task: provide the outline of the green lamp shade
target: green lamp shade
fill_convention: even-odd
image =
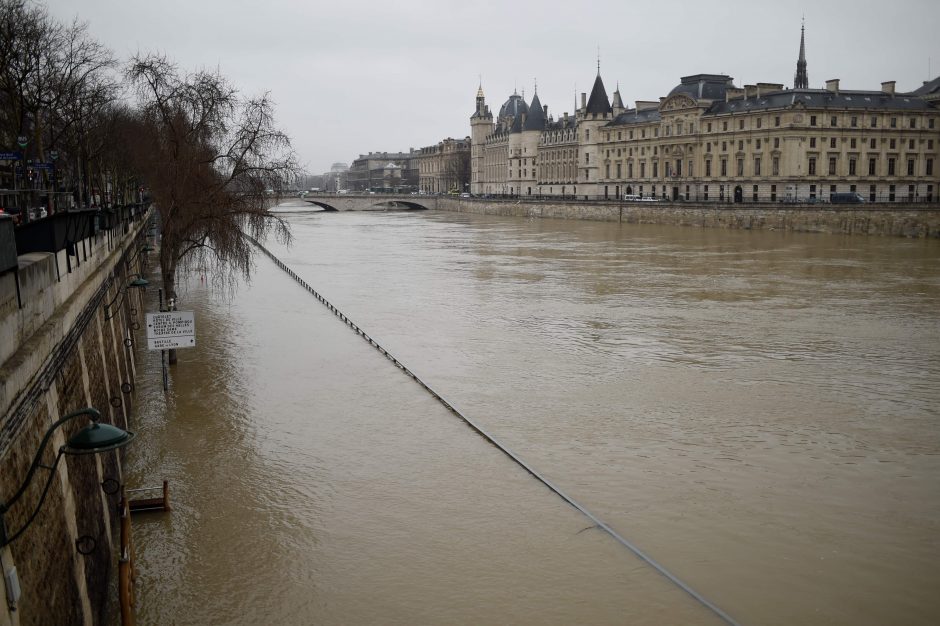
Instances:
[[[93,422],[83,428],[68,440],[62,451],[67,454],[88,454],[97,453],[123,447],[135,438],[135,434],[112,425]]]
[[[146,245],[141,248],[140,247],[140,252],[144,252],[145,253],[150,252],[155,250],[155,248],[149,245]]]
[[[131,281],[128,285],[130,287],[140,288],[145,287],[150,283],[145,279],[138,277]]]

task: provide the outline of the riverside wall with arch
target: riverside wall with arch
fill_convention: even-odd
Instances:
[[[133,343],[144,338],[141,294],[125,286],[132,275],[143,271],[146,255],[138,253],[146,235],[148,211],[139,208],[89,215],[87,223],[73,227],[68,215],[50,217],[47,250],[19,254],[16,268],[0,276],[0,511],[21,485],[48,429],[61,417],[88,406],[99,410],[103,421],[127,430],[134,430],[131,412],[135,373]],[[111,584],[119,556],[115,542],[120,494],[114,488],[122,483],[122,450],[62,457],[56,466],[56,451],[88,421],[82,416],[55,429],[40,461],[55,472],[39,467],[25,492],[3,515],[8,538],[25,528],[10,544],[0,548],[4,592],[0,626],[35,624],[107,624],[116,601]],[[31,516],[43,497],[43,490],[50,476],[49,488],[34,520]]]

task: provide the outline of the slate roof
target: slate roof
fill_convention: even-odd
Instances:
[[[545,127],[546,121],[543,109],[536,92],[528,109],[529,111],[522,129],[526,131],[537,130],[543,130]]]
[[[605,90],[600,74],[598,73],[592,90],[586,106],[586,113],[598,114],[611,113],[612,109]]]
[[[642,124],[659,121],[662,118],[658,109],[653,108],[648,110],[638,111],[635,109],[628,109],[616,117],[608,126],[630,125],[635,124]]]
[[[509,116],[519,117],[523,113],[528,113],[528,106],[519,94],[514,93],[502,106],[499,113],[499,118],[503,118]]]
[[[668,95],[671,96],[679,93],[688,95],[697,100],[702,99],[714,100],[725,99],[727,88],[734,88],[733,79],[729,76],[721,74],[697,74],[681,78],[681,83],[671,90]]]
[[[929,95],[940,95],[940,76],[930,81],[925,82],[921,87],[911,92],[911,95],[921,96],[921,97]]]
[[[918,97],[905,94],[890,95],[880,91],[841,91],[837,93],[826,90],[784,90],[752,98],[713,102],[703,115],[714,115],[768,109],[786,108],[798,103],[803,103],[807,108],[842,109],[876,109],[921,111],[933,108],[928,102]]]

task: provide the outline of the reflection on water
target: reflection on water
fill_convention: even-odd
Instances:
[[[441,213],[291,213],[295,245],[278,256],[419,375],[555,483],[743,624],[934,624],[940,620],[935,591],[940,580],[940,420],[936,382],[940,377],[940,244],[935,242],[500,218]],[[170,478],[175,511],[161,518],[136,518],[141,623],[558,623],[717,623],[714,617],[607,537],[455,419],[261,256],[255,279],[228,299],[212,295],[198,276],[188,284],[180,306],[197,310],[197,349],[180,352],[169,395],[161,391],[157,356],[148,356],[139,388],[138,432],[129,478],[135,486]]]

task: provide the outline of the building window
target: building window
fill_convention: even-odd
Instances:
[[[608,163],[606,164],[605,165],[605,178],[610,178],[610,164]]]
[[[876,149],[877,144],[875,138],[871,138],[869,143],[870,147],[872,150]]]
[[[652,177],[657,179],[658,175],[658,161],[653,161]]]
[[[589,160],[590,154],[591,153],[585,152],[584,157],[585,155],[585,162],[586,164],[590,162]]]
[[[915,129],[916,127],[916,118],[911,117],[909,121],[909,126],[911,129]]]
[[[817,196],[816,195],[816,185],[811,183],[810,188],[810,198],[814,200]]]
[[[858,119],[857,116],[853,116],[852,115],[851,120],[850,124],[852,128],[857,127],[857,123]]]
[[[721,159],[721,176],[727,176],[727,159]]]
[[[633,163],[631,162],[632,163],[628,163],[628,178],[633,178]]]
[[[869,201],[871,202],[875,202],[876,200],[876,185],[870,185],[869,196]]]
[[[774,147],[775,149],[779,149],[780,145],[780,139],[778,138],[774,138]]]
[[[908,159],[907,164],[907,174],[908,176],[912,176],[914,175],[915,167],[915,163],[914,159]]]
[[[856,174],[856,159],[850,157],[849,162],[849,175],[851,176],[855,176]]]
[[[622,175],[621,164],[617,162],[616,167],[616,176],[619,180],[620,179]]]
[[[933,159],[931,158],[927,158],[925,164],[925,175],[930,176],[933,174]]]
[[[757,138],[759,139],[756,139],[756,150],[761,150],[761,144],[762,146],[761,139]]]
[[[909,150],[914,150],[914,146],[915,142],[914,139],[910,139],[909,142]]]
[[[741,177],[742,176],[744,175],[744,159],[737,159],[737,176]]]
[[[877,163],[876,158],[870,158],[869,161],[869,169],[868,173],[870,177],[876,175],[876,169],[877,171],[876,165]]]
[[[704,185],[703,188],[703,198],[706,202],[708,199],[708,185]]]
[[[758,117],[756,120],[756,126],[757,128],[761,128],[762,126],[762,118]]]
[[[814,176],[816,175],[816,157],[809,157],[808,170],[809,175]]]
[[[889,201],[894,203],[895,199],[895,185],[891,184],[893,185],[889,185]]]
[[[779,157],[773,157],[772,164],[772,174],[775,176],[779,176],[780,172],[779,171]]]
[[[816,126],[817,124],[817,116],[814,115],[810,117],[810,125],[812,126]]]
[[[930,117],[928,121],[928,128],[933,129],[935,128],[935,118]]]
[[[890,120],[890,127],[892,128],[896,128],[897,126],[897,118],[895,117],[891,117]]]
[[[852,138],[850,141],[850,148],[852,149],[856,149],[857,147],[857,142],[856,138]]]
[[[712,132],[712,124],[713,123],[709,122],[707,124],[707,132]],[[932,129],[932,126],[931,127]]]
[[[622,138],[622,132],[620,131],[618,131],[617,138],[619,140],[623,139]]]
[[[894,176],[895,174],[895,158],[889,158],[888,161],[888,175],[890,176]]]
[[[829,160],[829,175],[835,175],[836,173],[836,158],[834,157],[830,157]]]
[[[590,131],[591,130],[587,129],[585,131],[585,141],[589,141],[590,139]]]
[[[756,176],[760,176],[761,174],[761,161],[760,157],[756,157],[754,160],[754,175]]]
[[[759,201],[758,200],[758,185],[753,185],[753,191],[752,200],[755,202]]]
[[[659,128],[657,127],[655,128],[654,129],[654,137],[658,137],[659,135]]]
[[[830,149],[835,149],[836,147],[837,141],[838,140],[834,137],[830,139]]]
[[[728,129],[728,123],[727,121],[723,121],[723,131],[727,131]]]
[[[816,139],[817,138],[814,137],[810,138],[810,148],[816,148]]]
[[[641,161],[640,166],[640,178],[646,178],[646,163]]]
[[[711,177],[712,173],[711,172],[711,160],[706,160],[705,163],[705,176],[707,177]]]
[[[876,128],[877,126],[877,116],[871,116],[870,121],[870,127],[872,128]]]
[[[739,130],[743,130],[744,128],[744,119],[740,119],[739,122]]]
[[[776,201],[776,185],[771,185],[771,201],[774,202]]]
[[[913,185],[909,185],[908,188],[908,200],[909,202],[913,202],[915,198],[915,186]]]
[[[706,145],[706,152],[709,153],[711,152],[711,144],[709,141]]]
[[[780,116],[775,116],[774,121],[774,125],[775,127],[779,127],[781,122],[781,120]]]
[[[831,116],[830,125],[832,127],[836,127],[837,125],[837,116]]]
[[[728,142],[724,141],[722,143],[722,151],[727,151],[727,143]]]
[[[743,151],[743,140],[739,140],[738,145],[738,151]]]
[[[889,142],[889,148],[892,150],[896,149],[896,139],[890,139]]]
[[[692,177],[693,175],[693,162],[691,159],[687,161],[687,176]]]
[[[831,185],[830,188],[830,202],[832,197],[833,194],[837,193],[837,186],[835,185]]]

